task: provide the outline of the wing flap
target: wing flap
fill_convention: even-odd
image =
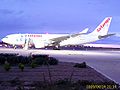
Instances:
[[[59,37],[51,39],[49,40],[53,42],[52,44],[57,44],[64,40],[66,40],[71,37],[76,37],[76,36],[84,34],[88,32],[88,28],[87,28],[82,31],[78,33],[70,35],[64,36]]]

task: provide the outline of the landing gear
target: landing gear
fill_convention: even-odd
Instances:
[[[13,45],[13,49],[16,49],[18,47],[15,45]]]
[[[22,49],[27,50],[29,49],[29,45],[30,39],[29,38],[25,40],[24,48]]]
[[[54,47],[53,50],[61,50],[59,45],[58,45]]]

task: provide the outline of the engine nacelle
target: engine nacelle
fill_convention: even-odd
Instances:
[[[44,48],[45,46],[45,42],[39,39],[35,39],[34,38],[33,43],[36,49],[37,48]]]

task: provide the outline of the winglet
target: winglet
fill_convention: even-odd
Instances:
[[[78,33],[83,34],[84,34],[88,32],[88,28],[86,28],[82,31]]]

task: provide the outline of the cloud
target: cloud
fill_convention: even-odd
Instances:
[[[120,25],[120,16],[114,16],[113,18],[115,23],[119,23]]]
[[[0,9],[0,14],[4,15],[8,15],[12,14],[19,15],[23,14],[25,12],[22,10],[17,11],[13,10],[5,9]]]
[[[16,12],[16,14],[20,14],[19,15],[24,13],[25,12],[21,10],[21,11]]]
[[[0,14],[10,14],[14,13],[14,11],[6,9],[0,9]]]

